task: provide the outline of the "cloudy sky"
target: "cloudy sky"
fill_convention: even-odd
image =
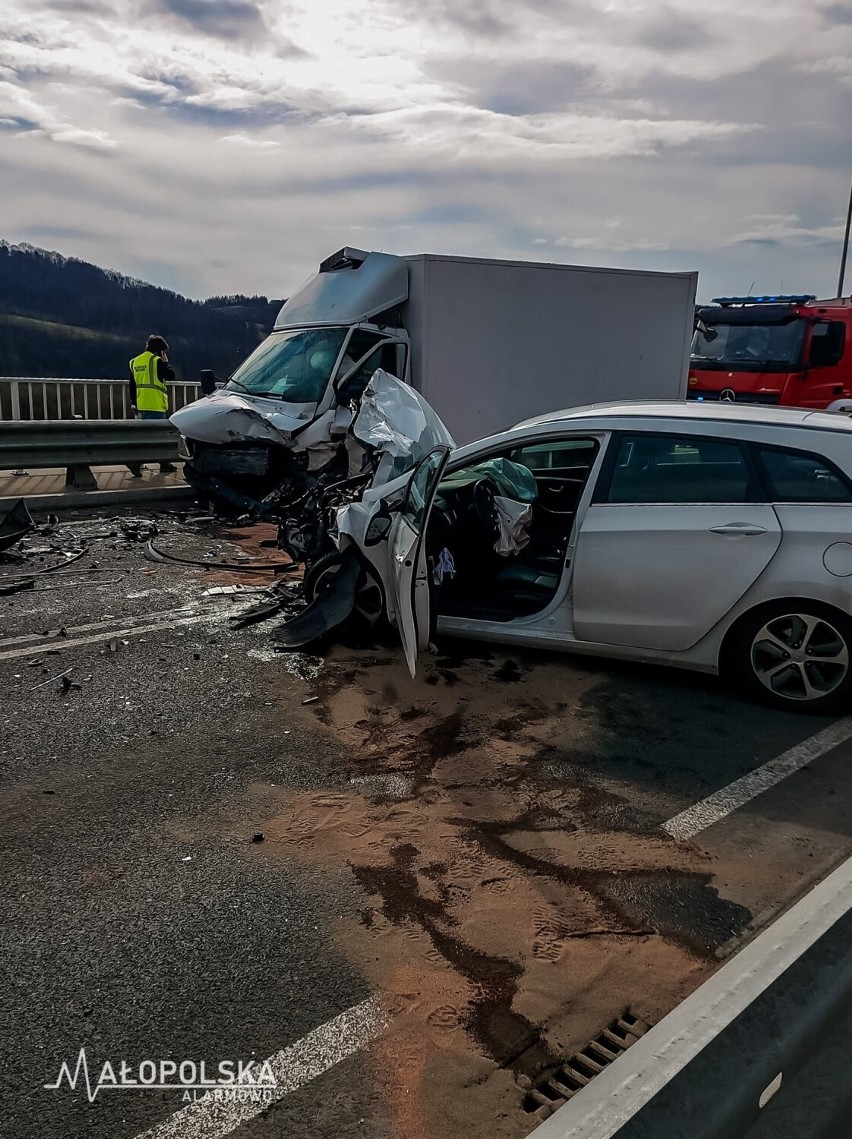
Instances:
[[[55,249],[198,296],[236,291],[284,296],[330,252],[345,244],[396,252],[440,252],[645,268],[700,270],[702,297],[747,290],[834,293],[852,163],[852,0],[713,0],[328,0],[5,0],[0,17],[0,173],[3,187],[0,237]]]

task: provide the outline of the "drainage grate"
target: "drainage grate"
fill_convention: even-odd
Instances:
[[[544,1119],[570,1099],[650,1029],[649,1024],[626,1010],[584,1048],[556,1070],[541,1076],[526,1093],[523,1105],[525,1111],[540,1113]]]

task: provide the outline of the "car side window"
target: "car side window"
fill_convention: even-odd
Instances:
[[[513,451],[510,456],[512,461],[523,465],[534,472],[544,471],[556,473],[562,473],[591,467],[597,452],[597,442],[593,439],[565,439],[529,445]]]
[[[739,443],[681,436],[657,436],[640,434],[623,436],[613,443],[617,448],[608,493],[601,501],[617,504],[700,504],[753,502],[759,496],[743,449]]]
[[[813,454],[777,448],[755,447],[774,503],[813,502],[852,502],[852,484],[828,461]]]

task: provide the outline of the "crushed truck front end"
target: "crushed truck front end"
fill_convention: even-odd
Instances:
[[[232,375],[224,389],[177,412],[171,419],[180,432],[187,479],[201,495],[222,509],[272,518],[310,492],[318,482],[333,483],[352,475],[352,461],[344,442],[371,378],[379,370],[404,379],[408,368],[408,336],[401,326],[400,307],[408,295],[407,265],[401,258],[346,248],[324,261],[318,271],[284,304],[271,334]]]

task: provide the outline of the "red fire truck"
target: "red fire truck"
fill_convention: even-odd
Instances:
[[[852,298],[821,300],[809,295],[716,298],[711,306],[698,307],[688,382],[688,399],[783,405],[823,409],[836,401],[852,398]]]

